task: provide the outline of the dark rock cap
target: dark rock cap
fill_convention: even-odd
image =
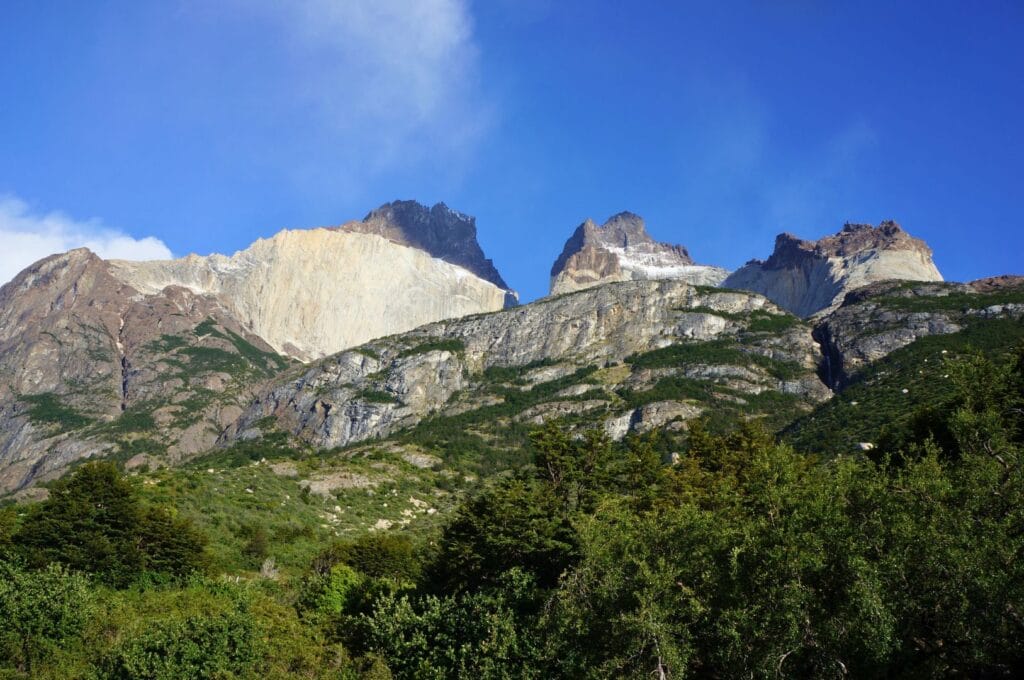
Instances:
[[[477,240],[475,218],[450,208],[443,203],[438,203],[429,208],[413,200],[397,200],[370,211],[363,220],[350,222],[339,227],[346,231],[379,235],[400,244],[420,249],[435,257],[465,268],[480,277],[506,290],[511,290],[497,270],[491,259],[486,258]]]
[[[773,253],[764,264],[768,269],[779,269],[795,266],[801,259],[812,258],[845,257],[867,250],[917,250],[931,256],[931,250],[924,241],[910,236],[894,220],[882,221],[877,227],[868,224],[846,223],[838,233],[814,241],[801,239],[790,233],[782,233],[777,236]]]

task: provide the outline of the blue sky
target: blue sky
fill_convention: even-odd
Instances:
[[[280,229],[342,223],[394,198],[440,201],[477,217],[480,241],[510,284],[528,300],[547,293],[549,267],[574,228],[588,216],[601,221],[622,209],[640,213],[656,238],[686,245],[698,261],[735,268],[751,257],[766,257],[780,230],[815,239],[854,221],[877,223],[891,217],[933,246],[940,271],[953,281],[1024,270],[1024,226],[1019,205],[1024,189],[1024,4],[1009,1],[953,2],[626,2],[522,0],[271,0],[71,2],[13,0],[0,9],[0,279],[45,253],[85,244],[109,256],[142,257],[233,251]]]

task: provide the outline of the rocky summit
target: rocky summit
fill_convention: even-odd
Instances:
[[[429,208],[415,201],[401,200],[386,204],[370,212],[363,220],[349,222],[338,228],[342,231],[378,235],[398,244],[423,250],[432,256],[464,268],[481,278],[508,291],[511,303],[516,297],[497,270],[491,259],[486,258],[477,240],[475,218],[452,209],[441,202]]]
[[[550,291],[553,295],[574,291],[610,282],[651,279],[675,279],[698,285],[717,285],[729,274],[726,270],[716,267],[695,264],[685,247],[656,242],[647,232],[644,221],[639,215],[624,212],[611,217],[601,226],[588,219],[578,227],[566,243],[561,254],[552,267]]]
[[[864,224],[846,224],[839,233],[815,241],[803,240],[785,232],[776,238],[774,253],[766,260],[752,260],[724,280],[722,286],[761,293],[780,306],[802,317],[811,317],[834,309],[841,304],[846,293],[864,285],[891,279],[915,281],[943,281],[942,277],[932,261],[932,251],[923,241],[912,237],[893,221],[886,221],[875,227]]]

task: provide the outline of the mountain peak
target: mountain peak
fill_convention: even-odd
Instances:
[[[344,224],[338,229],[349,232],[375,234],[399,244],[420,249],[435,257],[462,267],[505,290],[510,290],[491,260],[486,258],[478,242],[475,218],[451,208],[442,202],[429,207],[414,200],[395,200],[370,211],[362,221],[355,221]]]
[[[680,279],[699,284],[716,285],[726,276],[725,270],[695,264],[685,247],[656,242],[648,233],[643,218],[632,212],[624,211],[614,215],[599,226],[590,218],[580,224],[566,243],[551,269],[551,294],[557,294],[577,290],[608,282],[642,279]]]

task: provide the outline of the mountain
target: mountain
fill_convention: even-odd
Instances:
[[[932,261],[932,251],[922,240],[911,237],[896,222],[886,221],[875,227],[863,224],[846,224],[839,233],[816,241],[802,240],[788,233],[780,234],[776,240],[774,252],[766,261],[752,260],[724,280],[722,286],[761,293],[780,306],[803,318],[820,315],[839,306],[847,292],[870,283],[891,279],[918,281],[942,281],[942,277]]]
[[[439,204],[430,209],[412,202],[395,202],[370,213],[366,220],[336,228],[285,230],[232,255],[189,256],[175,261],[112,262],[115,275],[142,293],[152,294],[174,284],[217,299],[226,309],[279,352],[306,361],[436,320],[501,309],[515,299],[477,243],[474,220]]]
[[[676,279],[699,285],[718,285],[729,273],[721,268],[695,264],[688,252],[683,246],[660,243],[653,240],[647,232],[642,217],[624,211],[612,217],[599,226],[589,219],[580,225],[566,242],[562,252],[552,267],[550,291],[552,295],[575,291],[609,282],[651,279]]]
[[[42,259],[0,289],[0,492],[52,476],[77,459],[97,455],[118,455],[124,460],[140,453],[174,462],[212,447],[220,430],[238,416],[249,399],[248,389],[291,364],[231,315],[217,300],[174,285],[152,294],[141,293],[116,276],[115,267],[84,248]]]
[[[55,475],[74,460],[95,455],[113,455],[128,459],[139,453],[173,463],[208,449],[249,400],[250,391],[297,360],[306,361],[441,319],[501,309],[515,299],[512,292],[443,257],[465,262],[501,283],[501,279],[479,249],[473,219],[438,205],[431,209],[405,202],[372,212],[365,223],[388,235],[341,229],[285,230],[231,256],[215,255],[149,262],[106,261],[81,248],[33,264],[0,289],[0,492]],[[408,215],[428,216],[419,222]]]
[[[475,455],[476,465],[498,469],[510,451],[521,451],[531,428],[553,419],[572,429],[601,428],[616,439],[657,429],[684,430],[698,417],[721,429],[738,419],[760,417],[776,429],[833,401],[866,368],[921,338],[959,333],[981,318],[1020,322],[1020,279],[1005,276],[968,284],[887,280],[937,276],[927,247],[891,223],[874,227],[849,225],[836,236],[809,243],[784,235],[771,259],[744,267],[775,286],[767,294],[687,283],[725,274],[722,270],[694,265],[684,248],[654,243],[639,217],[623,212],[599,227],[588,221],[577,230],[555,268],[556,284],[583,288],[508,308],[512,294],[478,247],[473,219],[445,207],[399,201],[340,227],[281,232],[231,256],[215,255],[159,262],[105,261],[84,249],[40,260],[0,290],[0,492],[59,476],[75,460],[92,456],[114,457],[134,467],[178,464],[209,452],[275,440],[316,452],[340,447],[373,452],[380,441],[412,458]],[[587,257],[604,263],[597,270],[580,268]],[[786,305],[814,316],[806,321],[785,310]],[[799,300],[778,295],[800,289]],[[886,280],[852,288],[875,276]]]

